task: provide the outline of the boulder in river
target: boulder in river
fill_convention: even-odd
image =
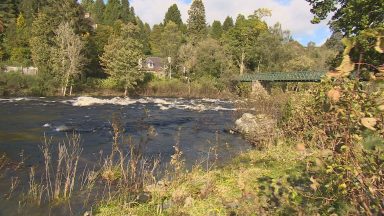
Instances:
[[[275,133],[276,129],[276,124],[277,124],[276,120],[266,115],[262,114],[255,115],[248,113],[244,113],[242,117],[235,121],[235,131],[241,134],[254,144],[256,144],[271,139]]]

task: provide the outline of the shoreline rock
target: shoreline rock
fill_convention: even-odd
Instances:
[[[257,145],[257,144],[271,139],[274,135],[276,131],[277,125],[277,121],[274,119],[264,114],[255,115],[248,113],[244,113],[241,118],[236,120],[235,125],[234,131],[242,135],[253,144]]]

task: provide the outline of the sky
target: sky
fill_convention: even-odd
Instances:
[[[293,38],[306,46],[310,41],[314,42],[318,45],[322,45],[331,34],[330,30],[326,24],[328,22],[323,22],[319,24],[311,24],[310,20],[311,20],[313,16],[310,12],[310,5],[304,0],[203,0],[206,10],[207,21],[210,25],[215,20],[219,20],[223,22],[227,16],[231,16],[235,20],[238,14],[249,15],[259,8],[267,8],[272,10],[272,16],[265,19],[268,24],[272,25],[279,21],[282,25],[283,29],[291,31]],[[162,22],[167,9],[173,4],[177,3],[182,15],[183,21],[186,22],[188,16],[187,14],[192,0],[130,0],[131,6],[133,6],[137,15],[144,21],[152,25]]]

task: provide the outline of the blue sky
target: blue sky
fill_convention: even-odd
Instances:
[[[295,40],[297,40],[304,45],[311,41],[315,42],[317,45],[321,45],[330,36],[331,32],[325,22],[315,25],[310,23],[310,21],[313,16],[310,12],[310,5],[304,0],[203,0],[206,8],[207,21],[211,24],[213,20],[218,20],[223,21],[228,15],[234,18],[239,14],[249,15],[253,13],[253,11],[259,8],[268,8],[272,10],[272,17],[265,19],[270,26],[280,21],[284,29],[290,30]],[[182,14],[183,20],[186,21],[187,17],[187,12],[191,3],[191,0],[130,0],[132,6],[134,6],[136,13],[140,16],[142,20],[152,25],[162,21],[165,13],[169,6],[175,3],[177,4]]]

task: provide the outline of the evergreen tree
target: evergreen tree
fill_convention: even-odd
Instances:
[[[93,8],[91,12],[91,15],[94,21],[99,24],[102,23],[103,23],[103,19],[105,7],[104,1],[102,0],[96,0],[94,4]]]
[[[81,0],[81,4],[83,7],[85,11],[85,12],[90,13],[91,13],[94,5],[94,1],[92,0]]]
[[[171,21],[179,26],[181,26],[183,24],[180,11],[178,8],[179,7],[175,4],[173,4],[168,10],[165,15],[164,21],[164,25]]]
[[[2,21],[5,27],[6,27],[16,18],[18,13],[17,8],[16,1],[14,0],[2,0],[0,4],[0,18]]]
[[[16,20],[16,23],[12,23],[8,28],[5,35],[4,44],[6,48],[8,54],[10,58],[9,60],[15,65],[22,66],[30,66],[31,62],[30,61],[30,53],[29,42],[30,28],[27,27],[26,20],[21,12]]]
[[[210,34],[212,37],[212,38],[217,39],[217,40],[221,38],[223,31],[222,26],[220,21],[215,20],[212,25],[211,29]]]
[[[224,32],[225,30],[225,32],[229,30],[234,27],[234,22],[232,18],[232,17],[227,16],[227,17],[224,22],[222,28]]]
[[[161,46],[159,42],[160,41],[161,41],[163,30],[164,32],[164,26],[160,24],[161,25],[154,25],[152,29],[152,31],[150,35],[150,40],[151,50],[153,55],[160,56],[161,54]]]
[[[206,37],[207,33],[206,19],[205,8],[203,3],[202,0],[194,0],[188,12],[189,17],[187,22],[188,26],[188,34],[189,38],[193,44],[195,44],[202,39]]]
[[[43,2],[44,1],[34,0],[22,0],[19,6],[19,11],[24,14],[23,15],[28,26],[31,26],[35,16],[37,14],[38,10],[38,9]]]
[[[138,17],[137,20],[137,26],[139,27],[140,31],[139,36],[138,38],[143,46],[143,53],[147,55],[151,54],[150,39],[150,34],[151,30],[149,24],[145,23],[143,23]]]
[[[122,6],[120,0],[108,0],[108,2],[105,8],[103,19],[105,24],[110,25],[111,25],[116,21],[121,18],[122,10]]]
[[[133,7],[131,9],[130,5],[129,0],[122,0],[122,12],[121,16],[122,20],[126,23],[131,22],[135,22],[135,16],[136,15],[132,14],[132,10],[131,10]]]

